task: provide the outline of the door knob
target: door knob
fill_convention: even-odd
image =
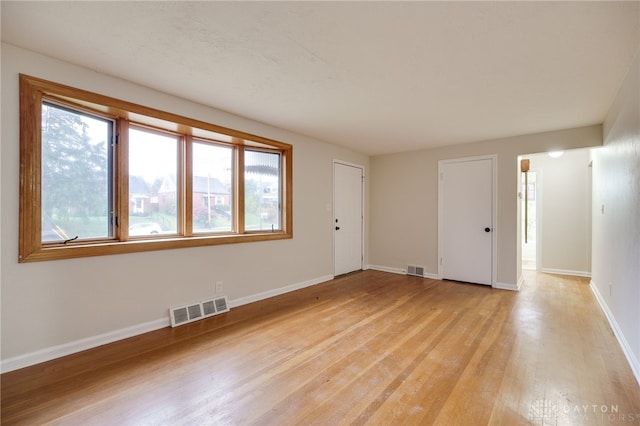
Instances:
[[[341,227],[337,226],[336,225],[335,230],[339,230],[340,228]]]
[[[483,229],[485,230],[484,231],[488,233],[489,232],[491,231],[491,228],[487,227]]]

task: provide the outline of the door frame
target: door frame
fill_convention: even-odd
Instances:
[[[542,215],[543,203],[543,170],[538,168],[531,168],[530,172],[536,172],[536,230],[535,234],[536,242],[536,271],[540,273],[542,261],[542,235],[543,219]],[[524,245],[522,225],[524,220],[524,214],[521,206],[518,210],[518,221],[521,225],[519,232],[519,239],[521,247]],[[520,171],[519,174],[519,188],[524,187],[524,180]],[[519,190],[519,202],[522,206],[524,202],[524,193]],[[520,164],[520,159],[525,157],[520,155],[518,158],[518,164]]]
[[[335,247],[336,241],[336,232],[335,228],[336,212],[335,202],[336,188],[336,164],[360,169],[362,177],[361,182],[361,210],[362,214],[361,227],[361,239],[360,243],[361,259],[360,263],[361,269],[364,269],[365,249],[365,222],[366,218],[365,213],[365,180],[366,176],[365,171],[365,167],[362,165],[341,160],[335,159],[332,162],[332,217],[331,221],[332,237],[332,274],[335,278],[336,266],[336,251]]]
[[[485,155],[441,160],[438,161],[438,173],[437,177],[438,181],[438,279],[442,280],[443,276],[442,266],[443,246],[443,195],[442,180],[443,166],[447,164],[454,163],[482,160],[491,160],[492,170],[492,181],[491,185],[492,191],[492,199],[491,203],[492,209],[491,219],[492,223],[491,225],[492,229],[491,236],[492,244],[491,287],[495,287],[497,280],[497,237],[498,233],[497,224],[497,165],[498,163],[496,154]]]

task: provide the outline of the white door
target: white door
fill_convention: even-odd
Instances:
[[[493,163],[493,158],[484,157],[454,161],[443,161],[439,162],[440,182],[440,276],[445,279],[489,285],[493,285],[493,246],[494,242],[493,199]]]
[[[363,202],[363,168],[336,162],[334,168],[334,275],[339,275],[362,269],[363,250],[362,246],[363,210],[362,206]]]

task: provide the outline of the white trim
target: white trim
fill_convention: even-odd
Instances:
[[[521,261],[530,260],[534,260],[536,266],[535,270],[540,272],[542,261],[542,230],[543,224],[542,220],[543,192],[543,183],[542,169],[536,168],[531,168],[529,172],[536,174],[536,198],[535,211],[536,215],[535,234],[536,247],[533,259],[521,257]],[[524,221],[522,205],[524,204],[524,193],[520,190],[524,185],[524,181],[520,167],[520,160],[527,157],[525,155],[518,155],[518,201],[518,236],[517,240],[520,245],[521,252],[524,245],[524,242],[522,225]]]
[[[362,165],[337,159],[333,159],[332,164],[332,200],[333,204],[332,209],[332,224],[331,222],[332,230],[332,270],[335,277],[335,223],[336,219],[335,202],[335,174],[336,164],[340,164],[346,166],[356,168],[361,170],[361,175],[362,179],[361,184],[361,212],[362,216],[361,225],[361,260],[360,265],[362,269],[365,269],[364,260],[366,259],[365,250],[365,219],[366,221],[365,212],[365,195],[366,191],[365,182],[366,178],[365,167]]]
[[[296,283],[291,285],[270,290],[238,299],[231,300],[229,303],[230,307],[233,308],[258,301],[290,292],[322,283],[333,279],[333,275],[326,275],[321,277],[299,283]]]
[[[361,164],[354,163],[337,159],[333,159],[332,163],[334,164],[337,163],[347,166],[353,167],[355,168],[359,168],[363,170],[363,177],[364,175],[364,171],[365,167]]]
[[[495,282],[492,286],[492,288],[507,290],[514,291],[520,291],[521,288],[525,281],[524,277],[525,276],[521,274],[516,284],[508,283]]]
[[[408,274],[407,273],[406,269],[399,268],[389,267],[378,265],[366,265],[364,269],[369,269],[378,271],[404,275]],[[423,276],[424,278],[437,280],[439,279],[437,274],[428,273],[424,273]]]
[[[522,280],[519,280],[517,284],[506,283],[496,282],[491,286],[492,288],[505,290],[514,291],[519,291],[522,284]]]
[[[640,386],[640,361],[635,356],[630,346],[618,324],[613,314],[607,305],[605,300],[599,292],[595,284],[592,279],[590,282],[590,287],[603,312],[604,313],[625,356],[638,383]]]
[[[490,159],[492,163],[492,226],[492,269],[491,286],[495,287],[497,283],[497,237],[498,233],[497,226],[497,209],[498,203],[497,180],[497,171],[498,167],[497,154],[484,155],[443,160],[438,160],[438,256],[437,261],[438,267],[438,271],[436,279],[443,279],[441,257],[442,259],[442,218],[443,214],[442,209],[442,183],[441,174],[443,165],[452,163],[485,160]]]
[[[4,373],[37,364],[117,341],[170,326],[170,318],[167,314],[167,317],[155,320],[94,336],[59,345],[54,346],[4,360],[0,363],[0,372]],[[229,301],[229,307],[236,307],[321,283],[333,279],[333,275],[326,275],[321,277],[249,296]]]
[[[33,365],[103,345],[170,326],[170,318],[166,317],[98,335],[51,347],[3,360],[1,364],[0,371],[4,373]]]
[[[370,265],[366,265],[366,269],[369,269],[384,272],[392,273],[397,274],[406,275],[406,270],[404,269],[399,268],[389,267],[378,265],[372,265],[368,264]]]
[[[541,268],[539,272],[551,274],[564,275],[584,277],[590,278],[591,276],[591,272],[585,271],[579,271],[559,269],[545,268]]]
[[[519,291],[524,284],[525,282],[524,275],[521,275],[518,281],[517,286],[517,290]]]
[[[536,261],[536,271],[540,271],[543,260],[543,254],[542,250],[543,244],[543,229],[544,225],[543,218],[543,200],[544,186],[543,188],[544,180],[542,169],[532,169],[536,174]]]

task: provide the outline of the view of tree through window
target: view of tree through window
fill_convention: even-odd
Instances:
[[[76,238],[80,240],[112,237],[109,156],[109,150],[113,124],[111,121],[75,111],[50,103],[42,103],[42,128],[41,133],[42,173],[42,242],[51,242]]]

